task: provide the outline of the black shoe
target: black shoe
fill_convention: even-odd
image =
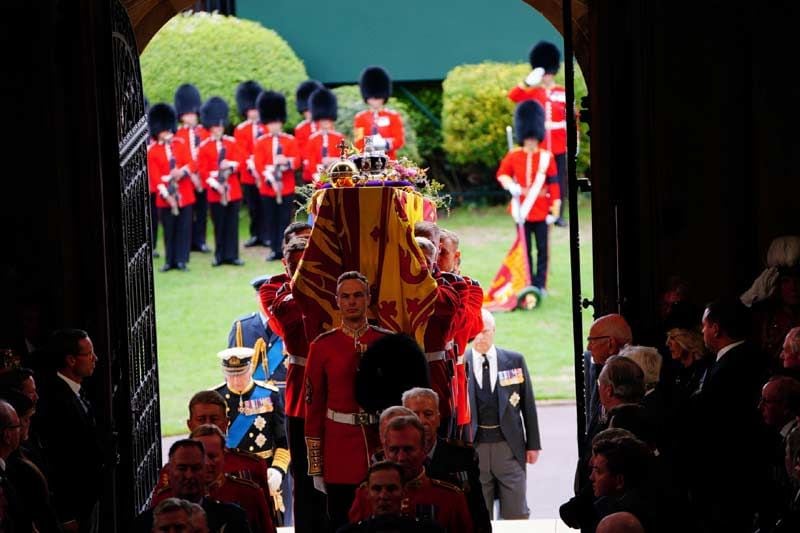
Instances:
[[[217,267],[223,264],[224,263],[220,260],[215,258],[215,259],[212,260],[211,265],[213,267]]]
[[[242,260],[243,259],[238,258],[228,261],[228,264],[235,266],[242,266],[246,263]]]
[[[280,260],[282,259],[282,256],[279,255],[274,253],[271,253],[266,256],[266,261],[270,261],[268,262]]]
[[[261,245],[261,242],[257,237],[253,236],[246,240],[244,244],[244,247],[248,247],[247,248],[259,246]]]
[[[159,269],[160,272],[166,272],[172,269],[172,266],[168,264],[163,264]]]
[[[153,249],[152,253],[152,257],[155,258],[160,258],[160,255],[158,251],[154,249]]]
[[[568,222],[562,218],[560,218],[556,220],[555,225],[559,227],[566,227],[568,226]]]
[[[184,263],[178,263],[176,267],[177,269],[181,271],[186,272],[189,270],[186,264]]]

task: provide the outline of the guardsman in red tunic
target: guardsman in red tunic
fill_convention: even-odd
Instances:
[[[160,103],[152,106],[148,112],[148,122],[153,141],[148,147],[147,157],[150,188],[157,191],[156,204],[164,231],[165,253],[165,263],[160,270],[165,272],[171,269],[186,270],[189,259],[192,207],[195,202],[194,188],[190,176],[194,171],[193,163],[187,147],[182,140],[173,135],[176,117],[175,111],[168,104]]]
[[[191,250],[206,253],[211,252],[206,243],[207,214],[208,206],[205,190],[199,177],[196,172],[197,157],[200,145],[209,135],[207,130],[199,124],[199,113],[202,101],[199,91],[193,84],[182,84],[176,91],[174,97],[175,108],[179,122],[179,126],[175,136],[184,140],[189,149],[195,168],[191,177],[195,187],[196,202],[192,214],[191,241]]]
[[[511,151],[503,158],[497,171],[497,179],[501,186],[515,196],[519,196],[519,213],[512,212],[512,216],[517,220],[524,221],[526,243],[528,250],[532,283],[544,297],[548,265],[548,243],[549,225],[555,221],[560,211],[561,199],[556,166],[551,153],[540,147],[540,142],[544,137],[544,111],[537,102],[529,100],[517,105],[514,120],[517,139],[522,146]],[[537,260],[534,267],[531,245],[531,233],[535,235],[537,251]]]
[[[383,150],[391,160],[397,159],[397,151],[405,144],[403,122],[399,113],[384,107],[391,94],[391,80],[387,72],[379,66],[373,66],[365,68],[361,75],[359,83],[362,96],[370,108],[357,113],[354,119],[354,143],[358,150],[364,150],[364,137],[373,136],[373,147],[377,150]]]
[[[459,488],[452,484],[428,477],[423,466],[426,459],[424,427],[416,416],[401,416],[390,420],[384,438],[386,459],[403,466],[406,481],[404,486],[405,496],[401,504],[401,513],[406,516],[433,520],[449,532],[473,533],[473,524],[464,494]],[[354,523],[369,518],[372,512],[367,486],[363,483],[358,489],[348,514],[349,522]]]
[[[311,343],[305,371],[305,434],[308,453],[309,475],[314,476],[314,485],[328,494],[329,527],[334,531],[347,523],[347,513],[353,500],[356,488],[364,480],[372,455],[379,446],[378,418],[375,414],[365,412],[355,399],[355,380],[360,358],[370,344],[390,332],[367,324],[367,310],[370,300],[369,281],[359,272],[346,272],[337,279],[336,302],[342,316],[342,325],[322,334]]]
[[[340,144],[344,137],[338,132],[334,130],[334,123],[338,115],[338,107],[335,93],[325,88],[313,92],[309,99],[312,120],[318,124],[318,130],[310,136],[306,144],[303,161],[303,181],[310,184],[316,174],[338,159],[341,153]]]
[[[287,116],[285,99],[282,94],[271,91],[263,91],[259,97],[257,103],[261,120],[268,130],[257,142],[254,149],[254,158],[257,171],[261,174],[260,192],[266,231],[270,243],[271,253],[267,256],[267,260],[278,260],[282,258],[282,243],[283,233],[291,218],[295,187],[295,170],[301,165],[301,157],[294,137],[283,132],[282,128]]]
[[[214,258],[211,266],[226,264],[241,266],[245,263],[239,257],[238,223],[242,192],[239,180],[240,171],[246,167],[246,160],[235,138],[223,134],[228,122],[228,105],[222,98],[214,96],[210,98],[201,108],[202,123],[210,131],[210,137],[201,143],[198,155],[198,170],[207,192],[207,198],[214,228],[215,242]]]
[[[246,479],[242,479],[230,474],[225,473],[224,465],[226,458],[224,451],[225,436],[219,428],[212,424],[205,424],[197,427],[190,433],[190,438],[202,443],[205,451],[206,482],[207,492],[210,497],[222,502],[236,504],[245,511],[251,531],[276,532],[271,514],[271,510],[266,497],[258,485]],[[155,495],[151,503],[151,507],[155,507],[160,501],[173,496],[172,488],[168,486],[159,490]]]
[[[257,181],[261,179],[255,168],[253,153],[256,140],[264,133],[265,129],[260,121],[256,104],[257,97],[262,92],[262,88],[257,82],[251,80],[240,83],[237,87],[235,96],[238,110],[244,120],[238,124],[234,131],[234,136],[246,159],[246,166],[240,170],[240,180],[242,187],[243,198],[247,206],[250,220],[249,227],[250,237],[243,243],[246,248],[265,244],[266,237],[258,233],[263,227],[261,220],[261,204]]]
[[[317,131],[317,123],[312,119],[310,110],[309,99],[312,93],[317,90],[324,87],[319,81],[310,79],[302,82],[298,85],[295,93],[296,109],[303,116],[303,120],[294,128],[294,135],[296,139],[300,153],[304,155],[306,144],[310,136]]]
[[[566,161],[567,142],[566,137],[567,128],[566,111],[566,92],[564,87],[555,83],[555,76],[560,68],[561,59],[558,47],[552,43],[540,40],[530,51],[529,60],[533,70],[524,81],[510,90],[508,96],[514,103],[520,103],[526,100],[535,100],[543,107],[545,115],[545,135],[541,143],[541,147],[551,152],[556,160],[561,196],[566,197],[568,188]],[[564,203],[562,203],[555,224],[562,227],[568,225],[563,218]]]

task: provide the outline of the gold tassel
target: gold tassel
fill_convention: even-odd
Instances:
[[[236,324],[236,332],[235,337],[236,347],[243,347],[243,335],[241,321],[237,321]]]

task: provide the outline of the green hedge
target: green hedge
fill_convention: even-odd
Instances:
[[[513,125],[513,115],[515,104],[507,98],[508,91],[522,80],[530,71],[530,65],[486,62],[480,64],[459,66],[450,71],[443,83],[442,123],[443,145],[451,164],[464,166],[479,165],[495,169],[507,151],[506,126]],[[586,126],[582,125],[581,143],[577,169],[579,174],[584,173],[588,165],[589,146]],[[579,105],[581,97],[588,94],[582,74],[576,63],[575,80],[575,102]],[[564,69],[562,66],[556,78],[557,83],[564,85]]]
[[[291,48],[277,33],[254,22],[207,12],[187,12],[175,16],[156,34],[141,55],[141,64],[144,92],[151,103],[162,102],[172,103],[175,89],[184,82],[196,84],[204,100],[214,95],[226,99],[231,109],[231,120],[234,125],[240,121],[235,101],[235,89],[240,82],[252,79],[258,81],[264,88],[279,91],[287,97],[287,132],[301,119],[295,109],[294,96],[297,85],[308,77],[304,65]]]
[[[338,118],[336,122],[336,128],[349,142],[353,142],[353,121],[356,114],[367,107],[361,96],[359,87],[355,85],[346,85],[333,89],[338,101]],[[407,157],[415,163],[420,163],[420,152],[418,146],[416,133],[410,117],[408,106],[405,102],[396,98],[391,98],[386,106],[399,112],[403,120],[405,135],[405,146],[398,151],[398,157]]]
[[[415,130],[421,159],[426,165],[430,165],[440,154],[442,142],[442,129],[432,122],[411,100],[404,92],[395,88],[395,95],[406,107],[409,114],[410,122]],[[442,101],[442,87],[440,82],[405,86],[410,93],[427,108],[437,118],[441,121]]]

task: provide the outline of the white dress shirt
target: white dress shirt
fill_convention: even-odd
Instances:
[[[78,383],[65,376],[59,372],[57,372],[57,376],[64,381],[75,394],[80,399],[80,391],[81,387],[80,383]]]
[[[497,379],[498,371],[497,351],[493,344],[486,353],[489,364],[491,391],[494,391]],[[483,370],[483,363],[484,361],[483,354],[479,353],[473,346],[473,371],[475,375],[477,385],[482,388]]]

